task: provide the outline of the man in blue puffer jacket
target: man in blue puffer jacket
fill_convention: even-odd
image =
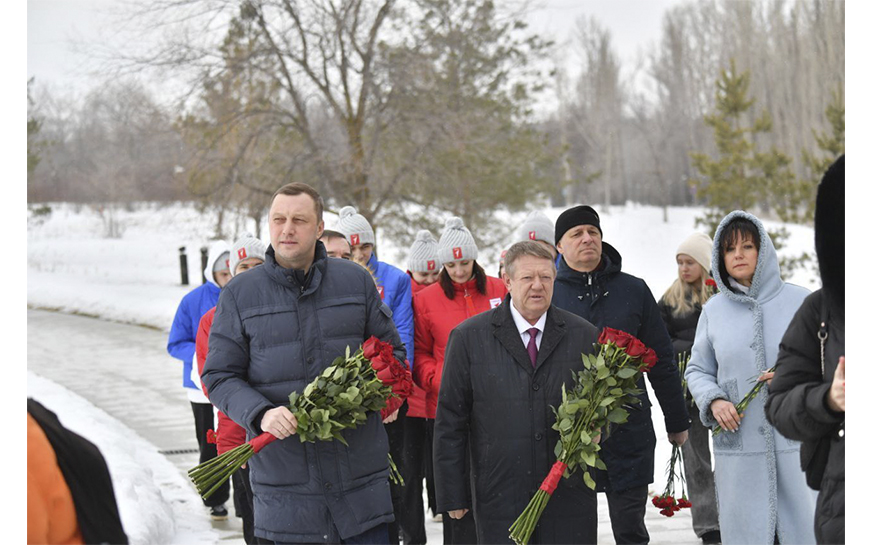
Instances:
[[[195,430],[200,453],[199,462],[203,463],[217,456],[216,444],[208,442],[207,431],[215,429],[214,416],[212,405],[202,392],[197,366],[192,363],[195,356],[196,338],[201,317],[217,303],[221,289],[228,283],[231,277],[229,265],[229,246],[226,241],[221,240],[213,243],[210,247],[206,266],[203,271],[206,282],[185,295],[180,303],[175,315],[168,339],[167,350],[171,356],[183,361],[183,384],[192,407],[195,423]],[[225,520],[228,516],[224,503],[229,499],[230,483],[226,483],[203,504],[211,508],[211,517],[215,520]]]
[[[337,441],[300,442],[294,435],[298,422],[287,407],[290,392],[300,392],[350,346],[353,351],[372,335],[393,345],[396,358],[405,360],[405,350],[391,318],[393,312],[382,301],[373,279],[361,266],[342,259],[329,259],[319,238],[323,230],[323,202],[316,190],[305,184],[293,182],[275,193],[269,213],[270,243],[264,265],[235,278],[221,293],[209,340],[209,350],[202,377],[214,405],[246,429],[249,438],[266,431],[280,439],[263,450],[249,462],[254,501],[255,536],[279,543],[388,543],[388,523],[394,520],[388,477],[388,440],[380,413],[372,412],[363,426],[342,431],[348,447]]]
[[[378,260],[374,250],[375,236],[369,221],[352,206],[347,206],[340,209],[337,230],[343,234],[351,247],[352,259],[367,268],[375,277],[380,297],[393,313],[393,321],[405,346],[410,369],[414,366],[414,318],[412,308],[412,293],[410,276],[398,268]],[[405,465],[403,458],[403,431],[409,404],[404,403],[399,409],[395,424],[387,427],[391,455],[401,473]],[[403,506],[401,485],[391,483],[391,490],[395,513],[399,514]],[[394,521],[389,527],[390,541],[393,545],[399,543],[399,523]]]

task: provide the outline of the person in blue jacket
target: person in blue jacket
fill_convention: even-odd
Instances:
[[[217,456],[217,449],[215,444],[207,440],[207,431],[215,429],[212,405],[202,392],[197,366],[194,363],[197,333],[200,320],[204,314],[217,304],[221,288],[228,283],[231,278],[229,263],[229,244],[222,240],[213,243],[210,247],[207,264],[203,271],[206,282],[184,296],[176,312],[168,338],[167,349],[171,356],[183,361],[183,372],[182,383],[188,395],[194,415],[196,435],[200,453],[200,464]],[[215,520],[225,520],[228,515],[224,504],[229,498],[230,487],[228,481],[204,503],[210,510],[211,517]]]
[[[352,206],[345,206],[340,211],[336,229],[345,236],[351,247],[352,259],[369,270],[375,278],[379,294],[383,302],[391,309],[393,322],[405,346],[410,371],[414,364],[414,318],[412,308],[412,293],[410,277],[402,270],[394,266],[378,260],[374,250],[375,238],[373,229],[367,219]],[[398,423],[387,427],[391,455],[401,472],[403,467],[403,430],[408,404],[404,402],[398,411],[396,419]],[[391,487],[393,506],[399,520],[402,503],[402,487],[392,482]],[[396,520],[390,524],[389,531],[391,543],[399,543],[399,525]]]

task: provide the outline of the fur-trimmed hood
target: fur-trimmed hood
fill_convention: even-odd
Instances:
[[[759,219],[750,213],[741,210],[737,210],[728,214],[721,222],[717,229],[713,239],[712,260],[712,276],[717,283],[719,292],[734,301],[741,302],[752,299],[762,303],[777,295],[784,285],[780,272],[780,268],[774,246],[768,234]],[[760,240],[757,262],[750,290],[748,295],[733,292],[728,286],[727,279],[721,277],[720,267],[721,263],[720,250],[723,231],[732,220],[739,217],[747,219],[753,223],[757,228]]]

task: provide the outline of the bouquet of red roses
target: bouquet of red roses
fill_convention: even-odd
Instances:
[[[564,384],[561,404],[555,411],[556,421],[553,427],[561,436],[554,450],[557,460],[529,504],[509,529],[512,540],[519,545],[527,543],[561,478],[567,478],[578,468],[582,469],[584,482],[589,488],[595,489],[596,484],[591,474],[592,468],[607,469],[599,456],[600,446],[596,438],[602,428],[627,422],[629,414],[622,406],[632,403],[639,403],[637,381],[641,373],[648,372],[657,362],[657,354],[633,336],[625,332],[605,327],[597,342],[600,350],[595,354],[581,356],[584,367],[579,373],[572,372],[574,387],[568,392]]]
[[[347,445],[341,434],[343,429],[353,429],[367,421],[367,412],[380,410],[383,419],[398,409],[411,392],[413,383],[409,369],[394,357],[391,345],[371,336],[353,356],[348,347],[344,357],[338,357],[300,393],[294,392],[289,395],[289,408],[297,420],[296,436],[301,442],[328,441],[335,439]],[[238,469],[263,448],[278,439],[270,433],[265,432],[252,440],[192,469],[188,473],[202,497],[206,499]],[[390,461],[392,479],[400,478],[395,465]]]

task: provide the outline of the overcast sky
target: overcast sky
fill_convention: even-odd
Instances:
[[[28,0],[27,5],[27,68],[28,78],[35,76],[40,83],[52,89],[85,92],[95,85],[88,72],[95,66],[85,55],[75,53],[74,42],[99,43],[112,39],[113,30],[107,10],[120,7],[120,0]],[[668,7],[678,4],[683,0],[538,0],[529,14],[529,22],[532,30],[543,36],[562,42],[572,34],[578,17],[587,14],[595,16],[603,26],[611,30],[615,47],[627,67],[635,59],[639,50],[656,42],[660,32],[662,17]]]

